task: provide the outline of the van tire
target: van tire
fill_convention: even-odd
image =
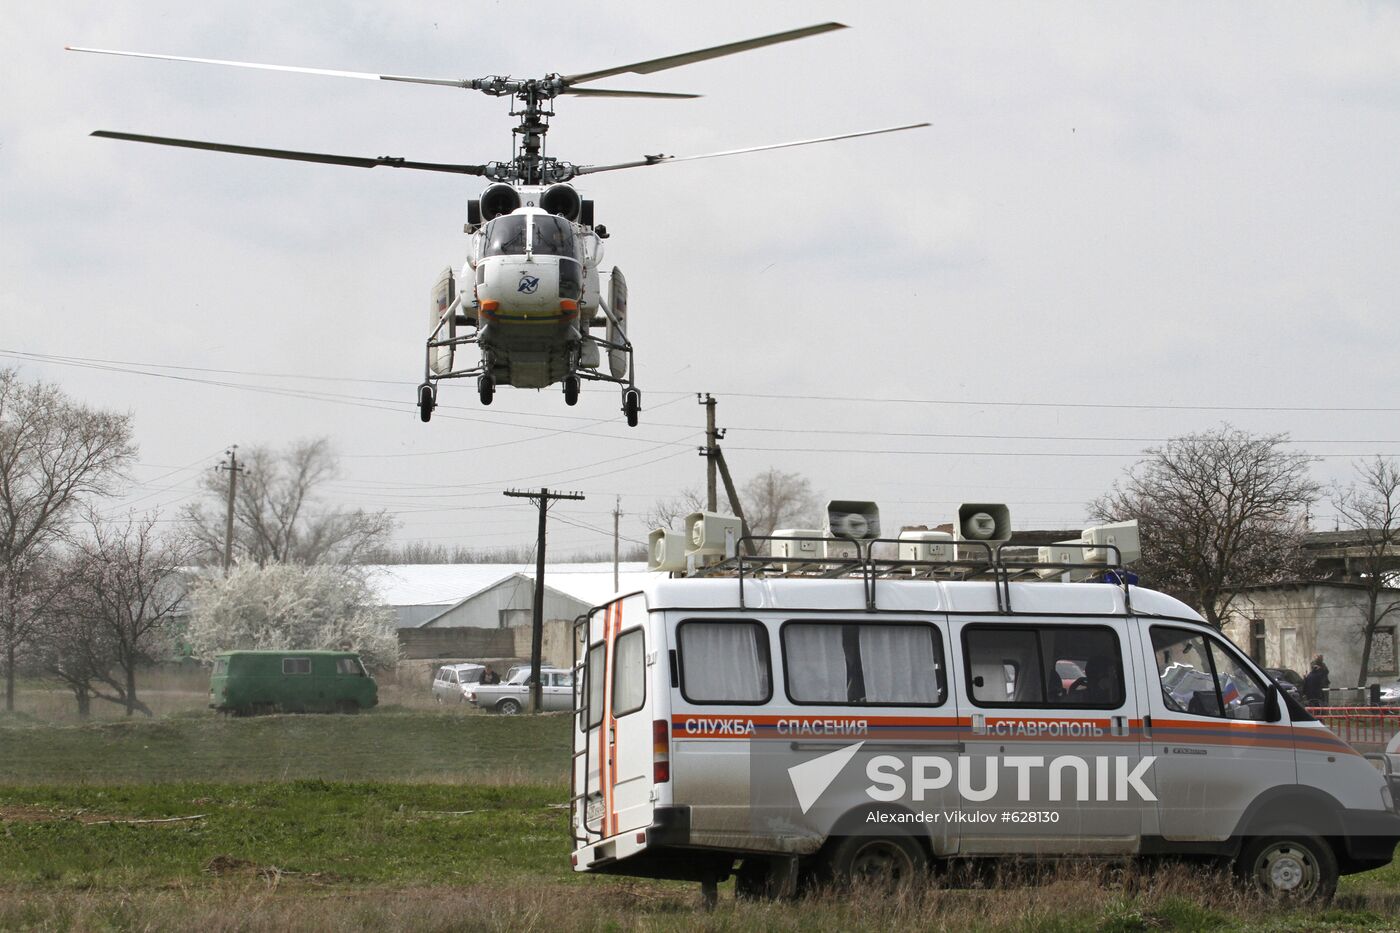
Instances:
[[[1335,893],[1339,876],[1338,863],[1334,852],[1326,840],[1300,827],[1290,827],[1276,833],[1247,841],[1235,863],[1235,873],[1251,889],[1271,900],[1284,900],[1296,903],[1328,903]]]
[[[350,715],[358,714],[360,708],[358,704],[351,700],[342,700],[337,703],[336,711],[340,713]]]
[[[505,715],[518,715],[522,710],[522,706],[518,701],[510,698],[506,698],[501,701],[496,708],[498,713]]]
[[[915,839],[906,835],[883,836],[854,835],[841,837],[831,840],[824,861],[823,879],[841,888],[853,884],[870,884],[893,889],[912,883],[927,872],[929,867],[927,854]]]

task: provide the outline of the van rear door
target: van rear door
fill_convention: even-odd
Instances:
[[[590,618],[583,687],[585,701],[575,728],[585,731],[586,754],[576,760],[576,778],[581,777],[587,832],[596,837],[606,838],[630,831],[644,830],[651,825],[653,813],[653,709],[656,703],[656,689],[650,682],[656,652],[646,628],[647,615],[644,598],[640,594],[610,603]]]

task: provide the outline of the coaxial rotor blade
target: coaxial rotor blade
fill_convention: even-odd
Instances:
[[[244,146],[98,130],[92,136],[176,147],[216,151],[262,157],[365,168],[388,167],[471,175],[485,175],[486,165],[448,164],[409,161],[399,157],[359,157]]]
[[[445,79],[392,75],[325,69],[176,56],[159,54],[65,46],[66,50],[171,61],[221,65],[265,70],[373,80],[380,80],[470,88],[470,81],[459,79]]]
[[[596,71],[563,76],[562,80],[569,86],[625,73],[648,74],[692,63],[724,56],[839,29],[846,28],[844,24],[830,22],[741,41],[729,43],[709,48]]]
[[[637,167],[642,167],[673,162],[697,160],[822,143],[832,141],[891,133],[930,126],[927,122],[919,123],[789,142],[737,149],[690,156],[673,156],[665,155],[645,156],[642,160],[614,164],[577,166],[574,173],[579,175]]]
[[[587,88],[566,88],[561,93],[574,96],[589,97],[647,98],[666,99],[691,99],[700,98],[700,94],[664,92],[638,91],[599,89]]]

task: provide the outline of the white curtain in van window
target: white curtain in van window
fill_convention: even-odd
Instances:
[[[838,624],[789,624],[783,630],[788,688],[792,698],[800,702],[831,702],[844,703],[848,701],[848,673],[842,638],[843,626]]]
[[[753,623],[726,623],[690,622],[680,628],[680,644],[686,698],[695,701],[742,702],[762,702],[770,693],[765,650],[761,654],[758,639],[763,630]]]
[[[935,704],[939,701],[934,651],[930,630],[922,625],[863,625],[858,628],[866,702],[909,703]]]

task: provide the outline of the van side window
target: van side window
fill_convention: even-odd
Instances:
[[[640,710],[645,702],[645,663],[643,630],[639,628],[623,633],[617,637],[614,652],[612,716],[621,717]]]
[[[946,691],[942,645],[936,628],[925,623],[893,624],[806,622],[788,622],[781,628],[788,697],[795,703],[937,706],[943,702]]]
[[[365,672],[359,660],[354,658],[341,658],[337,660],[337,673],[344,675],[364,676]]]
[[[1189,630],[1154,625],[1151,630],[1154,655],[1157,661],[1164,703],[1168,709],[1189,714],[1233,719],[1262,721],[1266,719],[1268,691],[1260,681],[1235,655],[1216,640]]]
[[[735,704],[765,704],[772,696],[771,667],[767,631],[760,623],[749,621],[712,621],[688,620],[677,626],[681,694],[690,703]]]
[[[284,675],[295,674],[311,674],[311,660],[308,658],[285,658],[282,662],[282,671]]]
[[[974,703],[981,705],[1039,706],[1045,703],[1044,685],[1038,673],[1041,669],[1038,632],[1032,627],[1003,628],[971,626],[964,629],[964,643],[968,669],[969,693]]]
[[[1203,634],[1187,630],[1153,625],[1151,635],[1164,704],[1169,710],[1196,715],[1220,717],[1222,713],[1213,670]]]
[[[978,706],[1005,706],[1073,709],[1117,709],[1124,703],[1125,687],[1118,634],[1106,626],[1054,625],[968,625],[963,633],[970,698]]]
[[[600,643],[594,645],[589,649],[585,674],[585,686],[587,703],[585,709],[587,728],[597,727],[602,722],[604,685],[603,674],[605,662],[605,645]]]
[[[1212,638],[1209,643],[1225,716],[1232,719],[1263,721],[1267,719],[1266,707],[1268,692],[1255,675],[1233,654]]]

